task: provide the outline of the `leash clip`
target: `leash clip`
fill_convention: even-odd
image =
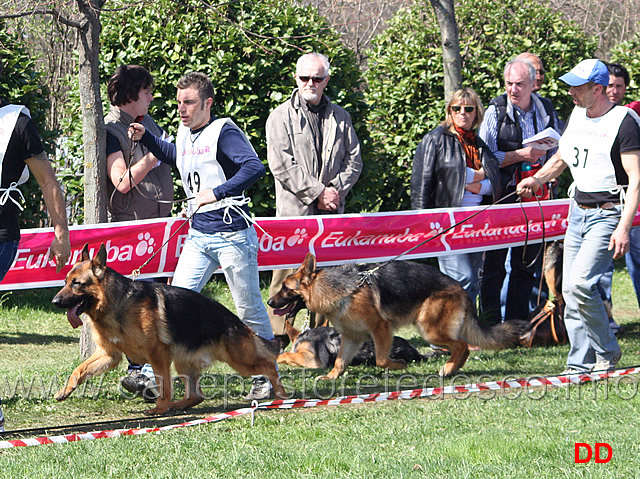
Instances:
[[[380,266],[371,269],[360,273],[361,279],[359,283],[359,287],[361,287],[366,283],[370,285],[372,284],[372,280],[371,279],[376,271],[378,270]]]

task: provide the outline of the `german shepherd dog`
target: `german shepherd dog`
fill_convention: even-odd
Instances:
[[[279,349],[279,342],[270,342],[259,337],[235,315],[221,304],[194,291],[162,284],[132,281],[106,265],[107,252],[103,243],[96,256],[91,260],[87,244],[83,248],[81,260],[75,264],[66,277],[65,285],[52,300],[54,305],[68,310],[68,318],[73,327],[81,325],[80,315],[89,320],[97,351],[73,371],[66,384],[55,396],[58,401],[64,400],[84,381],[115,367],[120,363],[123,353],[138,364],[150,363],[155,373],[160,393],[155,407],[145,414],[163,414],[169,409],[187,409],[204,401],[198,380],[201,370],[219,360],[228,364],[243,376],[263,375],[269,378],[278,397],[285,398],[285,393],[277,373],[275,363]],[[181,401],[170,402],[172,382],[170,368],[172,361],[185,386],[185,396]]]
[[[459,283],[428,265],[402,261],[392,261],[379,266],[369,264],[361,265],[351,264],[317,270],[315,257],[309,252],[302,265],[284,281],[281,290],[267,301],[277,315],[291,315],[306,306],[310,311],[325,314],[342,336],[341,346],[333,368],[324,379],[335,379],[343,373],[364,340],[371,336],[375,344],[376,364],[382,368],[398,369],[406,367],[406,361],[389,358],[394,329],[407,324],[415,324],[426,341],[448,349],[452,355],[439,372],[441,376],[454,375],[464,364],[469,354],[468,344],[477,345],[484,349],[503,349],[519,345],[519,335],[529,326],[526,321],[509,321],[484,329],[477,320],[475,309],[468,295]]]
[[[292,345],[291,352],[285,352],[280,354],[277,359],[277,363],[309,368],[324,368],[333,367],[339,351],[342,337],[334,327],[321,327],[311,328],[301,333],[286,321],[286,330]],[[421,354],[407,340],[394,335],[389,358],[406,361],[406,363],[424,361],[436,356],[441,356],[448,353],[439,351],[428,355]],[[352,360],[350,365],[358,365],[362,364],[372,366],[376,364],[374,343],[370,340],[366,340],[362,345]]]

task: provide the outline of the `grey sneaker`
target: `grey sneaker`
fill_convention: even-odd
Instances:
[[[159,395],[158,389],[154,380],[143,374],[138,370],[129,370],[127,375],[121,378],[121,384],[124,389],[135,395],[141,395],[146,402],[155,402]]]
[[[2,411],[0,408],[0,432],[5,432],[4,423],[5,425],[5,419]]]
[[[258,376],[256,377],[252,377],[252,386],[250,391],[245,397],[246,400],[251,401],[256,400],[256,401],[268,399],[272,399],[274,396],[273,386],[268,378],[264,376]]]
[[[611,371],[615,369],[617,364],[621,358],[622,352],[620,351],[614,355],[614,357],[610,360],[598,360],[595,364],[592,370],[593,372],[600,371]]]

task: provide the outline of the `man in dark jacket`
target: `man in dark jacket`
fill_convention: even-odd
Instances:
[[[517,182],[518,173],[527,169],[540,167],[556,150],[545,151],[522,145],[524,140],[531,137],[549,127],[558,129],[559,120],[551,102],[534,93],[536,74],[536,69],[528,60],[514,59],[505,65],[504,76],[506,93],[491,101],[480,129],[479,136],[484,140],[499,162],[505,195],[513,193]],[[541,267],[539,259],[537,264],[532,264],[538,252],[537,247],[511,247],[510,272],[507,291],[504,319],[526,319],[530,310],[529,303],[530,295],[535,283],[535,271]],[[489,321],[500,322],[502,318],[500,296],[506,273],[505,263],[509,249],[487,251],[485,255],[484,268],[480,299],[481,311]],[[518,199],[514,196],[507,201],[514,202]]]

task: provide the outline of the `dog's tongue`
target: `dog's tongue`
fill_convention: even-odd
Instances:
[[[77,305],[72,308],[67,310],[67,317],[69,322],[74,329],[77,328],[83,324],[81,319],[80,318],[77,314],[78,305]]]
[[[286,313],[287,315],[296,307],[296,303],[295,301],[292,303],[287,304],[284,308],[276,309],[273,310],[273,314],[277,316],[284,316]]]
[[[274,309],[273,313],[277,316],[282,316],[286,314],[290,311],[292,310],[295,305],[295,302],[289,304],[285,307],[280,309]]]

